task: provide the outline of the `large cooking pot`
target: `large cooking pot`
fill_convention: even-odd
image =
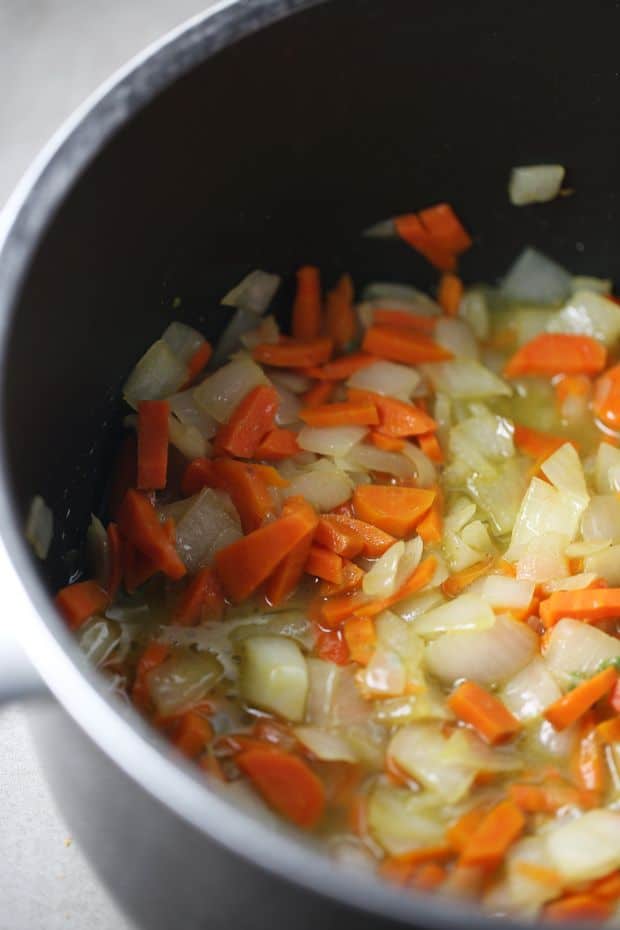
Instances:
[[[9,622],[56,699],[36,723],[38,747],[59,804],[97,870],[129,913],[148,930],[179,928],[382,927],[399,923],[427,927],[498,926],[461,905],[404,894],[335,867],[286,830],[263,825],[204,786],[204,777],[183,763],[129,709],[119,709],[83,662],[53,607],[51,594],[75,572],[90,512],[100,506],[103,478],[120,431],[119,386],[135,361],[172,318],[172,298],[182,297],[182,317],[215,338],[223,323],[217,299],[252,266],[289,273],[300,261],[320,264],[328,273],[350,270],[358,283],[386,275],[427,286],[432,280],[424,262],[402,244],[362,239],[359,230],[384,217],[448,199],[478,237],[462,268],[467,280],[497,277],[524,243],[538,245],[577,272],[620,276],[620,250],[617,246],[619,129],[617,40],[620,12],[609,0],[506,4],[491,0],[333,0],[242,0],[223,4],[158,44],[107,86],[50,145],[6,209],[0,243],[0,531],[7,561],[1,588]],[[540,161],[564,162],[576,194],[547,207],[518,210],[509,206],[505,184],[511,165]],[[41,493],[54,511],[55,533],[50,557],[40,564],[27,547],[22,531],[30,499]],[[6,689],[8,667],[0,675]]]

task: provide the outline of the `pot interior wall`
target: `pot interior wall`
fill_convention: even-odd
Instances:
[[[433,271],[403,244],[359,238],[361,229],[386,216],[449,200],[477,237],[461,268],[466,279],[497,278],[524,244],[535,244],[577,272],[619,276],[620,256],[614,237],[618,216],[617,8],[601,0],[587,5],[524,2],[513,8],[488,0],[464,4],[451,0],[340,0],[312,7],[232,45],[173,84],[109,142],[78,181],[44,232],[16,306],[4,369],[3,426],[10,438],[9,477],[22,519],[33,493],[41,493],[53,508],[59,531],[44,571],[51,586],[65,583],[77,564],[66,552],[80,547],[90,511],[100,507],[104,475],[120,426],[119,386],[135,361],[172,318],[198,324],[212,338],[226,319],[217,299],[246,271],[256,266],[289,274],[299,262],[320,263],[328,280],[343,269],[353,272],[357,285],[374,278],[393,278],[431,287]],[[575,194],[547,206],[519,209],[509,206],[505,185],[511,165],[542,161],[564,162]],[[290,280],[280,296],[283,310],[291,293]]]

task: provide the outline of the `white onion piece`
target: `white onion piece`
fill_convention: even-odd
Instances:
[[[565,538],[567,544],[575,538],[584,508],[584,503],[571,495],[561,493],[545,481],[533,477],[522,501],[513,529],[510,547],[504,556],[510,561],[518,560],[526,554],[528,548],[536,538],[549,534],[556,534]]]
[[[572,279],[573,293],[584,290],[604,295],[609,295],[612,291],[613,283],[611,279],[604,279],[590,276],[574,275]]]
[[[302,722],[304,715],[309,683],[307,666],[299,645],[287,637],[271,635],[260,635],[244,640],[239,679],[241,695],[249,704],[274,713],[292,722]]]
[[[440,588],[436,587],[429,590],[425,590],[411,595],[403,600],[400,601],[393,607],[400,617],[407,621],[412,621],[445,602],[445,598]]]
[[[477,398],[499,396],[509,396],[513,393],[511,387],[491,371],[474,359],[461,358],[449,361],[425,363],[419,366],[424,375],[429,379],[435,390],[449,395],[453,398]]]
[[[620,656],[620,641],[591,625],[569,618],[563,618],[552,629],[544,656],[545,663],[561,686],[567,687],[574,683],[574,674],[589,676],[598,671],[602,663],[615,659]]]
[[[545,836],[529,836],[516,843],[509,852],[506,860],[507,878],[505,888],[507,899],[506,905],[497,909],[520,914],[534,919],[538,916],[540,907],[547,902],[559,896],[562,890],[563,883],[560,877],[555,875],[554,870],[549,868],[549,860]],[[527,873],[523,868],[525,864],[542,868],[540,872]],[[485,906],[493,908],[489,894],[485,899]],[[494,895],[492,900],[497,900]]]
[[[506,683],[501,694],[501,699],[508,709],[520,720],[525,720],[540,716],[547,707],[561,697],[561,692],[554,678],[550,673],[546,664],[540,657],[534,657],[532,661]]]
[[[25,536],[32,546],[37,556],[43,560],[47,557],[53,536],[53,513],[40,495],[35,495],[31,502],[25,528]]]
[[[479,354],[477,340],[472,330],[466,321],[462,319],[447,317],[441,317],[437,322],[434,333],[434,341],[449,351],[457,358],[478,359]]]
[[[365,872],[372,874],[376,867],[376,859],[373,853],[363,841],[355,836],[350,835],[340,836],[336,835],[327,841],[327,848],[330,859],[336,863],[338,867],[353,871],[358,874]]]
[[[206,457],[211,451],[211,447],[209,443],[198,429],[194,426],[179,422],[176,417],[171,415],[168,419],[168,434],[169,442],[188,459],[192,460],[196,458]]]
[[[431,639],[451,631],[473,630],[478,631],[487,630],[493,627],[495,623],[495,617],[488,603],[473,594],[465,593],[449,601],[432,609],[411,621],[412,627],[419,636]]]
[[[544,594],[550,594],[556,591],[561,591],[580,590],[588,588],[600,577],[599,573],[589,571],[580,573],[564,578],[560,578],[546,582],[543,586]]]
[[[584,569],[585,573],[590,573],[597,577],[603,578],[611,587],[620,586],[620,545],[607,547],[598,553],[587,556],[584,560]]]
[[[551,483],[562,493],[571,496],[584,510],[590,499],[586,486],[584,473],[580,458],[573,445],[566,442],[547,458],[541,465],[541,469]]]
[[[167,328],[162,335],[162,339],[166,342],[173,353],[184,365],[188,365],[195,352],[204,344],[205,340],[202,334],[195,329],[181,322],[174,321]]]
[[[568,298],[572,290],[572,280],[570,274],[561,266],[535,249],[528,247],[518,257],[510,268],[501,284],[501,292],[511,300],[547,304],[558,303]]]
[[[447,803],[453,803],[459,800],[468,792],[476,773],[471,768],[456,761],[449,760],[446,755],[447,741],[433,724],[419,724],[400,728],[392,739],[388,747],[388,754],[404,772],[412,776],[427,788],[435,792]]]
[[[350,498],[353,490],[353,483],[343,471],[330,464],[327,460],[323,460],[292,478],[288,487],[282,490],[283,497],[287,497],[299,495],[303,497],[317,510],[321,512],[327,512],[344,503]]]
[[[534,593],[535,585],[533,581],[525,580],[520,580],[503,575],[495,574],[490,574],[476,582],[476,593],[488,604],[495,609],[512,609],[519,610],[527,608],[531,603]],[[471,585],[469,590],[473,589],[475,585]]]
[[[523,552],[517,563],[516,576],[519,581],[525,580],[537,583],[542,583],[568,576],[569,572],[569,566],[565,553],[567,538],[561,535],[552,533],[546,533],[534,538],[521,550]]]
[[[280,335],[280,331],[277,322],[273,316],[269,315],[260,321],[259,325],[253,329],[245,330],[239,335],[239,340],[243,347],[249,350],[253,349],[260,344],[275,344],[279,341]]]
[[[203,566],[210,563],[216,552],[238,540],[243,535],[237,513],[227,493],[217,490],[206,488],[190,500],[189,505],[176,528],[176,544],[179,555],[190,572],[196,571]]]
[[[415,469],[412,464],[410,458],[403,453],[386,451],[371,445],[357,443],[348,450],[346,457],[349,464],[371,471],[383,472],[404,479],[415,477]]]
[[[343,457],[357,444],[362,440],[368,431],[366,427],[358,426],[316,427],[305,426],[299,432],[297,438],[298,445],[304,450],[323,455],[338,457]]]
[[[474,288],[466,290],[461,300],[459,307],[459,316],[467,322],[471,328],[476,338],[481,341],[487,340],[490,332],[489,315],[489,311],[487,301],[484,293],[481,289]]]
[[[274,385],[276,391],[279,397],[279,405],[276,412],[275,421],[278,426],[288,426],[298,421],[298,415],[302,405],[300,401],[295,394],[281,385]]]
[[[193,390],[188,390],[173,395],[167,398],[171,411],[180,422],[188,426],[195,427],[205,439],[211,439],[217,432],[218,424],[209,414],[198,406],[194,398]]]
[[[620,500],[615,494],[593,496],[588,507],[584,512],[581,527],[584,541],[600,541],[611,540],[615,542],[620,541]]]
[[[511,677],[524,667],[538,651],[538,638],[529,627],[506,616],[501,615],[496,617],[494,625],[488,630],[448,632],[426,646],[425,660],[429,670],[443,681],[452,683],[462,678],[471,679],[482,685],[500,683]]]
[[[588,541],[578,540],[568,545],[565,550],[565,555],[569,558],[583,558],[600,553],[609,548],[613,544],[611,539],[602,540]]]
[[[461,537],[464,544],[472,548],[483,555],[491,554],[495,552],[494,544],[489,534],[488,528],[486,524],[479,520],[475,520],[464,527],[461,533]]]
[[[415,369],[409,366],[387,361],[376,361],[354,373],[346,382],[349,387],[371,391],[378,394],[408,400],[414,390],[420,382],[420,375]]]
[[[542,203],[550,201],[558,196],[565,174],[564,166],[557,164],[547,164],[512,168],[509,184],[509,197],[512,204],[519,206],[535,203]]]
[[[546,843],[551,865],[560,873],[567,882],[574,883],[589,881],[602,877],[620,867],[620,814],[607,810],[591,810],[578,818],[563,824],[547,834]]]
[[[220,303],[226,306],[231,306],[250,311],[257,315],[262,315],[270,304],[281,282],[281,277],[276,274],[271,274],[258,269],[249,273],[221,299]]]
[[[510,533],[519,511],[527,482],[527,478],[523,460],[518,458],[511,458],[495,466],[496,470],[492,477],[485,477],[471,474],[465,477],[467,489],[482,511],[486,513],[496,533],[501,536]]]
[[[437,472],[433,463],[423,451],[418,446],[406,441],[401,453],[399,453],[407,459],[413,464],[416,475],[416,483],[418,487],[427,488],[431,487],[437,483]]]
[[[385,553],[376,560],[369,571],[365,574],[362,584],[362,591],[368,595],[385,597],[393,594],[396,589],[395,582],[398,565],[405,552],[405,544],[401,539],[388,548]]]
[[[379,783],[371,792],[368,805],[368,826],[372,838],[391,855],[402,855],[422,847],[432,847],[441,842],[444,836],[445,826],[441,820],[440,814],[443,803],[441,796],[430,792],[415,794],[410,789],[391,787]]]
[[[368,227],[363,231],[362,236],[370,238],[395,238],[397,234],[393,217],[388,219],[380,221]]]
[[[240,356],[219,369],[194,390],[194,398],[199,407],[203,408],[219,423],[227,422],[236,407],[249,391],[258,386],[270,383],[262,370],[249,356]]]
[[[407,684],[407,672],[404,662],[396,651],[378,645],[362,674],[364,690],[374,697],[395,697],[403,694]]]
[[[100,519],[95,515],[91,513],[91,520],[87,531],[86,544],[87,561],[90,574],[98,583],[102,587],[106,588],[108,583],[110,559],[109,552],[109,542],[108,535]]]
[[[562,309],[553,314],[546,327],[548,332],[586,335],[599,340],[609,347],[613,346],[620,335],[620,307],[605,296],[583,290],[573,294]]]
[[[173,654],[161,664],[151,670],[147,676],[149,692],[157,709],[162,716],[171,716],[200,702],[222,677],[223,669],[217,658],[208,652],[185,651],[181,653]]]
[[[476,506],[468,497],[460,496],[453,501],[451,506],[444,518],[444,528],[449,531],[454,532],[458,532],[473,519],[476,511]]]
[[[257,316],[251,310],[238,309],[234,313],[218,339],[211,361],[211,367],[215,369],[224,364],[240,347],[242,343],[242,335],[256,331]]]
[[[318,727],[324,727],[330,724],[332,716],[332,707],[336,692],[338,682],[342,674],[342,667],[321,659],[310,657],[306,660],[309,685],[307,697],[305,719],[308,724]]]
[[[483,556],[483,553],[467,544],[460,534],[453,533],[448,530],[444,532],[442,543],[442,548],[450,568],[451,572],[459,572],[479,562]]]
[[[174,354],[167,343],[162,338],[153,344],[137,363],[124,385],[123,390],[124,398],[130,406],[137,410],[139,401],[161,399],[177,392],[187,379],[187,368]]]
[[[607,442],[600,442],[595,461],[595,475],[596,489],[599,494],[606,494],[620,491],[620,449],[616,448]],[[620,306],[617,309],[620,317]]]
[[[398,592],[409,579],[418,566],[422,557],[424,545],[422,538],[417,535],[405,542],[405,551],[399,562],[395,579],[395,590]]]
[[[436,316],[442,313],[440,306],[425,293],[410,285],[400,284],[389,282],[374,282],[364,288],[362,295],[363,301],[370,301],[381,307],[399,309],[408,309],[412,312],[427,316]]]
[[[295,394],[300,394],[305,392],[311,387],[312,381],[307,377],[298,373],[274,368],[272,368],[267,371],[268,378],[274,385],[283,387]]]
[[[341,761],[353,763],[357,762],[357,758],[346,739],[337,733],[331,732],[321,728],[306,726],[294,727],[295,737],[317,758],[324,761]]]

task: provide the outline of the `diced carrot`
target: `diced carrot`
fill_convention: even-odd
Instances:
[[[130,489],[126,494],[118,516],[119,529],[122,535],[171,578],[177,579],[186,575],[186,568],[159,519],[154,507],[144,495],[137,491]]]
[[[526,879],[548,885],[561,887],[563,883],[561,874],[554,869],[525,860],[515,860],[513,866],[515,872]]]
[[[416,870],[413,876],[413,885],[417,890],[427,892],[436,890],[443,884],[448,874],[445,867],[436,862],[429,862],[424,864]]]
[[[589,890],[593,894],[598,898],[607,901],[617,901],[620,897],[620,871],[615,871],[593,882]]]
[[[364,595],[352,592],[333,596],[326,599],[321,598],[311,604],[309,610],[312,618],[322,626],[328,629],[336,629],[342,621],[351,616],[363,605],[368,601]]]
[[[248,466],[252,471],[259,475],[268,487],[282,488],[290,486],[290,481],[283,477],[274,466],[265,464],[253,463],[249,463]]]
[[[374,621],[369,617],[352,616],[344,622],[344,635],[352,660],[362,665],[367,665],[373,655],[376,648],[377,640]]]
[[[370,523],[342,513],[331,513],[329,518],[339,525],[343,526],[359,535],[363,539],[364,547],[361,553],[365,558],[376,558],[381,555],[396,541],[395,537],[387,533]]]
[[[296,274],[297,282],[297,288],[292,311],[292,333],[295,338],[301,340],[312,340],[318,338],[321,327],[322,305],[320,277],[318,268],[311,266],[303,266],[298,269]]]
[[[193,460],[186,466],[181,479],[181,492],[186,497],[192,496],[207,486],[213,486],[213,466],[211,461],[205,458],[198,458]]]
[[[351,400],[345,402],[333,403],[311,408],[302,408],[299,412],[299,417],[308,425],[314,427],[323,427],[361,425],[378,425],[379,417],[375,404],[369,400]]]
[[[438,464],[444,463],[444,455],[435,432],[428,432],[417,436],[418,445],[424,454],[432,461]]]
[[[376,358],[366,353],[359,352],[342,356],[319,367],[311,369],[307,374],[319,380],[336,381],[347,379],[356,372],[376,362]]]
[[[608,703],[612,710],[619,714],[620,714],[620,677],[616,682],[611,691],[608,697]]]
[[[575,894],[569,894],[545,906],[542,914],[546,920],[569,921],[578,921],[584,923],[598,922],[606,920],[611,914],[611,904],[594,895],[586,893],[579,893]]]
[[[425,335],[406,328],[398,327],[373,325],[366,330],[363,341],[362,347],[364,351],[377,357],[406,364],[413,365],[425,362],[448,360],[453,357],[451,353],[430,339]]]
[[[319,519],[314,538],[317,543],[345,558],[351,559],[360,554],[364,546],[364,541],[359,533],[339,522],[330,515],[321,515]]]
[[[335,288],[328,292],[326,304],[326,315],[325,326],[327,335],[333,339],[336,349],[341,350],[349,347],[355,337],[357,326],[356,315],[353,307],[354,293],[353,283],[349,274],[343,274],[339,280]]]
[[[319,585],[319,597],[331,597],[338,594],[346,594],[358,590],[361,586],[365,574],[363,570],[353,562],[345,558],[343,561],[343,581],[338,585],[324,581]]]
[[[107,531],[109,559],[109,568],[107,584],[106,585],[109,601],[113,603],[122,581],[123,571],[122,541],[117,524],[111,522],[108,526]]]
[[[273,512],[274,503],[266,483],[260,474],[250,466],[234,459],[220,458],[212,462],[213,486],[222,489],[228,493],[239,515],[244,532],[248,533],[260,527],[267,515]]]
[[[359,616],[374,616],[396,603],[426,586],[434,576],[438,562],[434,556],[428,556],[415,570],[399,590],[392,595],[365,603],[356,608],[355,613]]]
[[[208,720],[200,714],[193,710],[185,713],[181,719],[178,728],[172,741],[176,748],[190,759],[194,759],[203,752],[213,736],[213,730]]]
[[[571,591],[556,591],[540,603],[540,616],[546,628],[555,625],[561,618],[570,617],[592,623],[606,619],[620,616],[620,588],[588,588]]]
[[[108,509],[112,519],[117,520],[119,509],[129,488],[135,488],[137,483],[137,439],[134,431],[123,439],[114,464],[112,480],[110,486],[108,500]]]
[[[616,364],[604,373],[596,382],[594,387],[593,408],[594,413],[605,425],[614,430],[618,430],[620,426],[620,364]]]
[[[127,540],[123,540],[122,553],[124,586],[127,592],[131,594],[161,570],[159,564],[143,553]],[[176,534],[174,522],[170,517],[163,525],[164,535],[172,546],[176,546]]]
[[[437,299],[444,312],[448,315],[454,317],[458,315],[459,308],[464,289],[462,280],[455,274],[448,272],[441,275],[438,291]]]
[[[69,585],[61,589],[56,596],[56,604],[66,619],[70,629],[77,630],[94,614],[106,608],[109,602],[108,593],[94,581],[88,580]]]
[[[620,742],[620,716],[615,716],[598,724],[596,728],[598,739],[603,743],[611,743]]]
[[[168,423],[170,412],[169,402],[160,400],[147,400],[139,402],[138,411],[137,488],[144,490],[162,489],[166,486],[168,455]]]
[[[267,803],[282,815],[300,827],[311,828],[315,826],[323,815],[325,804],[325,793],[322,783],[306,763],[297,757],[276,748],[269,748],[262,749],[249,749],[236,756],[236,764],[248,777]]]
[[[335,386],[329,381],[318,381],[300,397],[303,403],[306,408],[311,408],[320,407],[328,401],[332,394]]]
[[[367,440],[376,447],[385,451],[400,452],[405,446],[405,441],[396,437],[389,436],[373,429],[367,436]]]
[[[416,330],[429,335],[433,335],[439,316],[425,316],[407,311],[403,311],[384,308],[374,308],[373,313],[373,324],[383,326],[394,326],[403,328]]]
[[[202,344],[196,350],[191,357],[187,365],[188,376],[186,382],[185,387],[190,386],[206,366],[211,358],[212,352],[212,346],[208,341],[204,340]]]
[[[346,665],[350,660],[349,649],[346,641],[341,632],[337,630],[324,631],[319,629],[315,645],[316,655],[325,661],[330,661],[338,665]]]
[[[308,368],[314,366],[324,365],[330,357],[334,345],[330,338],[318,338],[311,341],[287,340],[275,344],[267,343],[260,344],[253,349],[253,358],[260,363],[274,367],[299,368]]]
[[[442,503],[439,491],[429,510],[419,523],[416,529],[417,533],[425,543],[429,544],[441,542],[443,530]]]
[[[418,215],[414,214],[404,214],[394,218],[394,224],[399,237],[427,259],[435,267],[444,271],[453,271],[456,267],[456,254],[451,250],[436,241],[430,232],[422,223]]]
[[[151,671],[163,663],[169,655],[170,648],[167,644],[155,641],[151,641],[148,645],[138,661],[131,693],[133,703],[139,708],[143,710],[149,705],[150,695],[148,683],[148,676]]]
[[[286,600],[296,589],[303,575],[312,543],[312,533],[308,532],[301,538],[275,568],[265,582],[264,594],[270,606],[277,606]]]
[[[466,588],[476,580],[481,577],[488,574],[493,564],[493,557],[489,556],[473,565],[452,574],[442,583],[441,587],[444,594],[449,597],[456,597]]]
[[[494,868],[500,863],[509,847],[519,838],[525,825],[525,819],[521,811],[513,802],[507,800],[500,803],[489,811],[471,835],[461,855],[460,861],[464,865],[476,865],[488,868]]]
[[[522,729],[520,723],[498,698],[473,681],[465,681],[451,694],[447,701],[448,705],[458,718],[471,725],[485,741],[494,746],[513,737]]]
[[[464,850],[472,835],[481,823],[486,815],[486,810],[481,807],[474,807],[463,814],[459,818],[446,832],[446,839],[450,847],[454,850],[460,853]]]
[[[279,403],[279,396],[273,387],[266,385],[258,385],[246,394],[233,412],[228,422],[221,426],[215,438],[215,447],[217,451],[244,458],[253,458],[263,438],[273,429],[275,416]]]
[[[400,538],[411,534],[421,519],[431,507],[436,496],[436,491],[428,489],[385,485],[358,485],[354,491],[353,498],[355,510],[359,517],[386,532]]]
[[[541,333],[521,347],[510,359],[504,370],[505,377],[511,378],[523,375],[538,375],[550,377],[560,374],[574,375],[579,374],[593,375],[602,371],[606,365],[607,353],[605,346],[591,337],[573,334],[553,333]]]
[[[318,545],[313,544],[310,549],[305,566],[305,572],[337,585],[341,585],[343,578],[343,562],[342,557],[330,550]]]
[[[450,204],[440,203],[427,208],[417,213],[420,221],[436,243],[448,251],[456,255],[460,255],[471,247],[472,241]]]
[[[413,436],[436,429],[436,422],[422,410],[413,404],[404,402],[395,398],[384,396],[368,391],[356,389],[349,389],[349,397],[354,401],[360,401],[365,400],[375,405],[379,416],[379,431],[387,436],[401,438]]]
[[[609,667],[583,682],[547,707],[544,713],[545,718],[558,730],[562,730],[574,723],[613,688],[618,678],[616,669]]]
[[[549,801],[545,788],[539,785],[513,783],[509,788],[509,797],[523,812],[530,813],[549,812]]]
[[[227,595],[236,603],[242,601],[257,589],[271,574],[277,566],[308,533],[313,533],[319,518],[312,508],[301,498],[289,498],[289,511],[271,523],[254,531],[218,552],[215,557],[216,571]]]
[[[531,428],[516,424],[514,431],[514,440],[518,449],[525,454],[537,460],[543,460],[547,458],[559,448],[567,442],[571,442],[572,445],[576,445],[573,441],[562,437],[550,435]]]
[[[256,448],[254,452],[254,458],[263,459],[269,461],[279,461],[297,454],[301,451],[297,441],[296,435],[293,431],[283,428],[274,428],[268,432]]]
[[[569,397],[577,397],[588,398],[591,394],[593,385],[591,379],[584,375],[565,375],[558,379],[554,385],[556,401],[560,410],[565,402]]]
[[[179,625],[186,626],[196,625],[203,619],[209,619],[218,620],[222,617],[225,604],[223,592],[215,574],[210,567],[204,567],[193,577],[183,593],[172,615],[173,622]]]
[[[583,791],[595,793],[599,798],[605,789],[606,779],[606,767],[603,748],[598,738],[596,720],[592,711],[583,716],[579,722],[578,739],[575,744],[571,760],[571,769],[574,782]]]

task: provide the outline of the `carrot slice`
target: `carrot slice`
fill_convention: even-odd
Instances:
[[[376,649],[377,640],[374,621],[369,617],[352,616],[344,622],[344,635],[352,660],[364,666],[368,664]]]
[[[149,672],[164,662],[169,655],[170,647],[164,643],[153,641],[148,645],[138,661],[131,694],[133,702],[137,707],[143,710],[148,706],[150,699],[150,693],[148,683],[148,676]]]
[[[322,626],[328,629],[336,629],[342,621],[350,617],[367,602],[366,596],[356,592],[351,592],[332,596],[326,599],[320,599],[311,604],[309,609],[312,618]]]
[[[291,550],[275,568],[265,583],[264,595],[271,606],[277,606],[287,599],[297,587],[303,575],[312,543],[312,533],[309,532],[299,540]]]
[[[438,889],[447,878],[448,873],[445,867],[435,862],[427,862],[414,872],[413,879],[413,886],[418,890],[428,892]]]
[[[319,519],[314,538],[316,542],[343,557],[350,559],[360,554],[364,547],[364,541],[360,534],[354,530],[339,522],[330,515],[321,515]]]
[[[212,486],[214,478],[213,473],[213,466],[211,461],[204,458],[198,458],[191,461],[184,470],[181,480],[181,492],[186,497],[192,496],[200,491],[203,487]]]
[[[599,739],[594,713],[590,711],[583,716],[579,722],[579,730],[578,739],[575,744],[571,760],[571,769],[574,782],[582,790],[600,798],[606,786],[606,767],[603,747]]]
[[[297,757],[275,748],[256,748],[243,751],[235,759],[237,765],[248,777],[267,803],[282,815],[300,827],[313,828],[323,816],[325,805],[325,793],[322,783],[306,763]]]
[[[123,439],[114,464],[112,481],[110,485],[108,501],[108,509],[112,519],[117,520],[119,510],[128,489],[137,487],[137,438],[133,432]]]
[[[356,372],[374,363],[376,360],[373,356],[366,353],[350,353],[325,364],[320,367],[310,369],[309,373],[311,377],[321,380],[333,381],[344,380]]]
[[[187,367],[188,375],[184,387],[190,386],[206,366],[210,359],[213,351],[210,343],[205,340],[193,354],[189,360]]]
[[[486,815],[485,809],[481,807],[474,807],[460,816],[458,820],[446,831],[446,838],[451,848],[459,853],[464,850],[470,838],[482,821]]]
[[[426,412],[413,404],[404,402],[395,398],[380,395],[373,392],[356,389],[350,389],[348,393],[352,401],[360,401],[365,400],[374,404],[379,416],[379,431],[387,436],[399,438],[413,436],[436,429],[436,423]]]
[[[545,459],[567,442],[571,442],[572,445],[576,445],[573,441],[562,437],[550,435],[531,428],[516,424],[514,431],[514,440],[518,449],[525,454],[535,459]]]
[[[194,759],[203,752],[213,736],[213,730],[208,720],[196,711],[188,711],[182,717],[175,735],[172,741],[177,749],[190,759]]]
[[[347,559],[343,559],[343,579],[341,583],[337,585],[330,582],[322,581],[319,587],[319,597],[331,597],[336,595],[349,593],[358,590],[362,583],[365,574],[363,570],[353,562]]]
[[[320,407],[328,401],[332,394],[334,389],[334,385],[328,381],[318,381],[301,396],[303,403],[306,408],[311,408]]]
[[[491,809],[471,835],[461,854],[460,862],[464,865],[481,866],[487,868],[495,868],[502,860],[507,850],[520,836],[525,826],[525,819],[521,811],[513,802],[506,800]]]
[[[166,485],[168,454],[168,424],[170,409],[167,401],[154,400],[140,401],[138,408],[137,486],[140,490],[163,489]]]
[[[606,348],[598,341],[590,337],[576,334],[542,333],[521,347],[510,359],[504,370],[504,376],[510,378],[525,375],[538,375],[550,377],[560,374],[597,374],[604,369],[607,357]]]
[[[618,430],[620,426],[620,364],[617,364],[604,373],[596,382],[594,387],[593,408],[595,414],[603,423],[612,429]]]
[[[253,358],[260,363],[276,367],[305,368],[325,364],[331,355],[333,344],[330,338],[318,338],[308,342],[291,340],[282,341],[276,344],[265,343],[257,345],[253,350]]]
[[[330,550],[318,545],[312,545],[309,552],[305,566],[305,572],[337,585],[341,584],[343,580],[343,562],[342,557]]]
[[[94,581],[89,580],[69,585],[61,589],[56,596],[56,604],[66,619],[70,629],[77,630],[94,614],[106,608],[109,602],[108,593]]]
[[[342,514],[329,514],[329,519],[338,525],[342,526],[354,532],[362,538],[364,545],[361,554],[368,558],[376,558],[383,554],[396,540],[394,536],[387,533],[370,523]]]
[[[433,556],[428,556],[415,570],[409,578],[398,591],[388,597],[364,603],[355,608],[355,613],[359,616],[374,616],[401,600],[426,586],[434,576],[437,565],[437,559]]]
[[[620,871],[615,871],[604,877],[593,882],[590,890],[598,898],[607,901],[616,901],[620,896]]]
[[[436,241],[422,223],[417,214],[405,214],[394,218],[394,224],[399,237],[427,259],[434,267],[446,271],[453,271],[456,267],[456,257],[454,252]]]
[[[379,485],[359,485],[354,492],[353,499],[356,512],[362,519],[399,538],[409,535],[432,505],[436,495],[436,490],[397,486]]]
[[[337,665],[346,665],[350,660],[349,648],[341,632],[337,630],[333,630],[327,631],[319,630],[316,638],[315,649],[318,657],[326,661],[330,661]]]
[[[350,275],[344,273],[339,280],[335,288],[329,291],[327,297],[325,327],[327,335],[332,338],[336,348],[342,350],[351,345],[356,333],[357,325],[355,312],[353,308],[354,290]]]
[[[385,308],[374,308],[372,320],[374,325],[389,326],[394,326],[409,329],[417,330],[428,335],[432,335],[436,327],[439,316],[425,316],[405,311],[394,310]]]
[[[373,430],[368,434],[367,439],[371,444],[380,449],[387,451],[400,452],[405,446],[405,441],[396,437],[389,436],[375,430]]]
[[[379,417],[375,404],[370,400],[361,399],[337,403],[333,403],[311,408],[302,408],[299,412],[299,416],[307,425],[315,427],[324,427],[358,425],[378,425]]]
[[[444,455],[435,432],[428,432],[417,436],[418,445],[424,454],[432,461],[438,464],[444,463]]]
[[[154,507],[144,495],[131,489],[127,493],[120,509],[118,520],[119,529],[122,535],[154,563],[158,568],[171,578],[176,579],[184,576],[187,570],[159,519]]]
[[[620,716],[615,716],[598,724],[596,728],[597,732],[597,736],[601,743],[609,743],[620,742]]]
[[[443,501],[440,489],[438,488],[436,497],[431,507],[419,523],[416,529],[417,534],[428,544],[441,542],[443,533],[443,518],[442,511]]]
[[[540,604],[540,617],[547,629],[564,617],[570,617],[592,623],[602,620],[620,616],[620,588],[590,588],[572,591],[558,591],[554,592]]]
[[[244,532],[248,533],[260,527],[267,516],[273,512],[274,504],[266,482],[258,472],[250,466],[234,459],[219,458],[212,462],[213,486],[222,489],[228,493],[239,515]]]
[[[306,341],[316,339],[319,335],[321,324],[322,305],[320,277],[318,268],[311,266],[303,266],[298,269],[296,274],[297,282],[297,288],[292,310],[292,333],[294,338]]]
[[[584,923],[605,921],[610,915],[612,911],[611,903],[589,893],[578,893],[576,894],[569,894],[545,906],[543,913],[544,918],[548,920],[567,921],[578,921]]]
[[[225,604],[223,592],[216,575],[210,567],[204,567],[194,576],[183,593],[172,615],[173,622],[179,625],[186,626],[195,625],[203,619],[218,620],[222,618]]]
[[[363,350],[372,355],[385,359],[411,365],[426,362],[447,360],[453,357],[451,353],[423,334],[399,327],[373,325],[366,330],[362,345]]]
[[[256,448],[254,452],[254,457],[260,459],[271,461],[279,461],[297,454],[301,451],[297,441],[296,435],[293,431],[282,428],[274,428],[268,432]]]
[[[107,529],[109,558],[110,564],[107,583],[107,589],[109,601],[113,603],[122,581],[123,569],[123,564],[122,541],[117,524],[111,522]]]
[[[245,396],[233,412],[228,422],[220,427],[215,440],[215,447],[217,451],[244,458],[253,457],[262,440],[273,429],[275,416],[279,403],[279,396],[273,387],[265,385],[258,385]]]
[[[471,725],[485,741],[492,746],[505,741],[516,735],[521,730],[521,724],[496,697],[473,681],[465,681],[449,697],[447,703],[458,718]]]
[[[442,274],[439,285],[437,298],[440,305],[446,314],[453,317],[458,315],[459,308],[464,289],[462,280],[455,274],[448,272]]]
[[[422,210],[418,214],[421,223],[437,244],[456,255],[460,255],[471,247],[472,240],[450,205],[446,203],[441,203]]]
[[[616,669],[609,667],[585,681],[547,707],[543,716],[558,730],[562,730],[569,726],[585,714],[594,704],[608,693],[615,685],[618,677]]]
[[[443,582],[441,586],[443,593],[450,597],[455,597],[476,580],[489,572],[493,564],[493,558],[490,556],[485,559],[455,573],[450,576]]]
[[[270,487],[281,488],[287,487],[291,484],[287,479],[282,476],[274,466],[265,464],[255,463],[249,463],[248,466],[251,470],[261,477],[264,482]]]

